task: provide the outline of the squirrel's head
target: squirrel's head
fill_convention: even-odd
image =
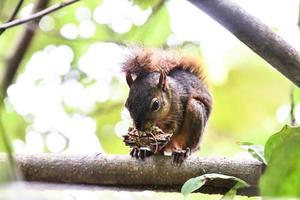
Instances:
[[[162,72],[152,72],[150,73],[140,74],[134,81],[130,73],[126,74],[126,79],[127,83],[130,88],[130,92],[125,105],[129,111],[132,118],[134,122],[135,126],[138,130],[145,130],[149,128],[165,118],[168,114],[170,110],[170,94],[167,83],[167,79],[166,75]]]

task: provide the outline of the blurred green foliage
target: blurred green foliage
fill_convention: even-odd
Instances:
[[[238,141],[247,141],[263,144],[271,133],[280,128],[280,124],[276,123],[275,114],[279,106],[289,103],[289,91],[290,83],[281,75],[248,49],[242,45],[228,53],[229,57],[226,61],[226,65],[230,67],[227,81],[221,85],[215,85],[211,84],[214,100],[214,108],[207,131],[202,150],[200,155],[233,155],[239,150]],[[79,37],[73,40],[67,39],[61,36],[59,31],[62,26],[68,23],[78,24],[79,23],[75,16],[74,11],[82,6],[87,7],[92,10],[97,6],[101,5],[101,1],[82,1],[51,14],[55,23],[55,27],[52,31],[46,32],[38,30],[33,42],[22,63],[19,73],[22,73],[29,58],[38,50],[40,50],[50,44],[56,45],[65,44],[71,47],[74,53],[73,63],[72,67],[76,69],[78,60],[87,50],[89,46],[95,42],[102,41],[113,41],[125,43],[136,43],[148,46],[165,46],[169,35],[172,33],[170,26],[170,19],[166,5],[163,6],[150,16],[146,23],[140,26],[133,26],[129,32],[122,34],[116,33],[108,26],[104,24],[97,24],[96,31],[93,37],[86,39]],[[99,104],[95,110],[116,103],[120,103],[120,106],[114,107],[108,115],[97,114],[93,116],[97,122],[97,135],[106,152],[111,153],[127,153],[128,149],[124,147],[120,138],[113,134],[114,130],[114,126],[120,119],[120,112],[123,107],[121,103],[125,101],[126,95],[121,99]],[[24,139],[25,131],[28,122],[12,111],[6,111],[6,113],[2,113],[6,128],[12,138],[17,138]],[[5,66],[5,59],[13,50],[16,42],[23,27],[19,26],[8,30],[0,38],[0,49],[7,49],[7,52],[1,52],[0,72],[4,70]],[[0,17],[0,21],[3,23],[13,8],[16,1],[4,1],[4,11]],[[134,1],[143,9],[157,5],[158,1]],[[191,52],[201,56],[201,46],[196,46]],[[182,45],[183,51],[190,48],[186,45]],[[25,6],[29,4],[32,1],[26,1]],[[216,138],[220,143],[215,144]],[[51,1],[52,4],[60,1]]]
[[[0,113],[2,121],[2,122],[5,126],[6,133],[9,133],[9,137],[12,139],[18,139],[25,140],[25,138],[26,128],[28,124],[25,120],[24,118],[23,118],[15,112],[7,110],[5,110]],[[4,148],[3,140],[0,140],[0,152],[7,151]]]
[[[205,135],[201,150],[198,154],[202,156],[233,156],[241,151],[237,142],[249,142],[257,144],[264,144],[270,135],[280,129],[282,124],[277,121],[276,116],[279,107],[290,103],[290,93],[291,83],[273,68],[243,45],[239,44],[229,52],[226,52],[225,64],[228,70],[227,80],[221,84],[215,84],[208,75],[207,79],[210,85],[214,100],[213,111]],[[121,45],[134,44],[147,46],[168,47],[168,40],[173,33],[171,25],[171,17],[166,3],[157,8],[160,2],[159,0],[144,1],[140,0],[131,1],[144,10],[155,7],[154,13],[141,26],[133,25],[127,33],[117,33],[107,24],[97,24],[92,20],[96,26],[95,33],[92,37],[88,38],[77,37],[76,39],[68,39],[62,36],[60,31],[63,26],[70,23],[79,25],[79,21],[75,15],[76,10],[83,7],[89,8],[92,13],[103,1],[85,0],[60,10],[50,15],[54,21],[54,28],[50,31],[45,32],[38,28],[36,35],[20,66],[16,80],[25,71],[27,63],[34,53],[43,49],[49,45],[67,45],[73,49],[74,56],[71,68],[80,72],[79,81],[86,87],[94,83],[87,74],[78,70],[78,61],[88,50],[90,46],[96,42],[115,42]],[[93,118],[96,122],[96,134],[104,151],[110,154],[128,154],[129,150],[123,143],[121,138],[115,133],[115,125],[121,120],[121,111],[123,110],[128,90],[127,85],[118,81],[112,81],[112,90],[122,93],[119,99],[110,99],[96,105],[93,111],[85,113],[78,109],[65,106],[66,111],[69,115],[79,113]],[[26,132],[32,124],[32,116],[20,116],[10,104],[6,102],[6,110],[0,114],[7,133],[12,140],[18,139],[26,141]],[[5,68],[6,60],[12,53],[25,25],[21,25],[7,30],[0,38],[0,81]],[[281,156],[273,160],[269,158],[272,153],[266,146],[266,156],[275,167],[266,173],[272,173],[272,177],[277,178],[274,184],[287,173],[289,168],[282,170],[282,176],[277,176],[276,166],[283,165],[284,157],[288,150],[284,149],[273,150]],[[204,63],[201,44],[183,40],[178,46],[171,46],[181,50],[198,56],[200,61]],[[0,0],[0,23],[4,23],[14,8],[18,0]],[[295,141],[288,140],[283,142],[295,149],[290,156],[294,158],[298,157],[299,148],[297,143],[298,139],[294,137]],[[300,89],[295,89],[295,100],[296,104],[300,102]],[[271,179],[271,175],[266,175],[261,185],[267,184]],[[292,162],[288,163],[290,167],[300,165],[297,158]],[[23,7],[26,7],[34,1],[26,0]],[[277,194],[263,189],[263,194]],[[4,151],[3,143],[0,139],[0,151]],[[62,2],[58,0],[52,0],[51,4]],[[195,26],[202,26],[194,22],[186,22],[195,24]],[[190,199],[198,199],[194,194]],[[61,76],[62,81],[67,77]]]
[[[280,105],[289,104],[289,97],[290,85],[288,81],[277,72],[271,68],[266,66],[266,63],[256,56],[252,54],[248,53],[249,57],[240,63],[229,72],[228,80],[224,85],[212,87],[214,102],[214,106],[207,134],[204,143],[211,147],[207,151],[204,155],[214,154],[221,155],[213,152],[220,151],[220,145],[223,152],[228,155],[232,155],[240,149],[236,142],[246,141],[258,144],[263,144],[272,133],[279,129],[281,125],[276,120],[276,111]],[[219,141],[219,145],[213,145],[215,141]],[[202,151],[207,150],[203,146]]]
[[[138,5],[141,9],[147,9],[147,8],[156,6],[159,2],[161,0],[150,0],[146,1],[142,0],[131,0],[135,3],[134,4]]]
[[[150,18],[144,25],[137,27],[138,26],[133,26],[129,32],[121,36],[121,41],[125,41],[125,42],[142,44],[146,46],[163,46],[166,42],[167,39],[171,32],[170,27],[170,21],[168,13],[166,6],[162,6],[157,12],[153,13],[153,14]]]

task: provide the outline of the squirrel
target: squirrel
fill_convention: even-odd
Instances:
[[[130,89],[125,105],[128,110],[137,130],[145,130],[154,125],[158,127],[165,132],[169,132],[173,133],[171,139],[159,153],[163,155],[166,152],[171,152],[174,163],[180,163],[193,152],[199,149],[199,144],[212,108],[212,97],[202,75],[200,66],[196,60],[189,57],[185,57],[168,50],[138,48],[133,49],[123,64],[122,70],[126,75],[126,81]],[[133,148],[130,153],[130,156],[143,159],[155,153],[143,149]]]

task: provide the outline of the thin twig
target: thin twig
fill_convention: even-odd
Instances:
[[[19,1],[14,11],[8,21],[9,22],[13,20],[14,20],[20,9],[24,1],[25,0],[19,0]]]
[[[18,13],[24,1],[25,0],[19,0],[19,1],[12,14],[8,20],[7,19],[7,23],[13,21]],[[1,29],[0,31],[0,35],[4,33],[3,32],[7,29]]]
[[[43,10],[33,14],[25,18],[21,19],[14,20],[10,22],[4,24],[0,26],[0,30],[1,30],[9,28],[32,21],[40,18],[48,14],[60,9],[64,7],[72,4],[79,1],[80,0],[70,0],[72,1],[65,2],[58,4],[56,4],[47,8]]]
[[[293,85],[291,86],[290,95],[290,103],[291,109],[290,107],[290,112],[291,126],[295,126],[296,122],[294,112],[295,105],[295,101],[294,97],[295,89]]]

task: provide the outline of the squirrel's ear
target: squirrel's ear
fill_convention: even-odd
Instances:
[[[130,73],[127,73],[126,76],[126,81],[129,87],[130,88],[133,82],[133,79]]]
[[[167,89],[166,88],[166,74],[164,72],[160,72],[160,74],[158,86],[160,88],[163,90]]]

